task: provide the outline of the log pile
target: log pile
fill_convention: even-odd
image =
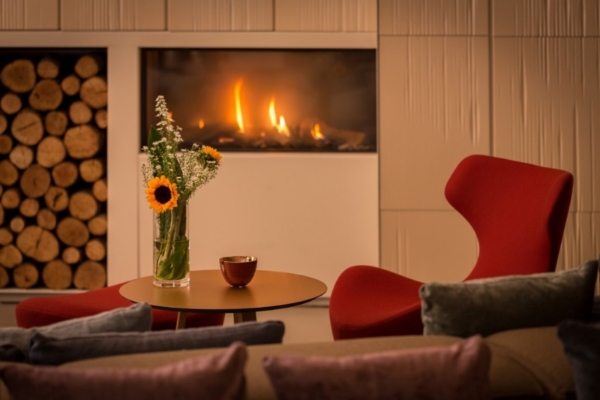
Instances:
[[[106,53],[79,50],[51,54],[33,51],[0,56],[0,288],[7,288],[94,289],[106,286],[106,242],[107,228],[106,211],[107,193],[106,168],[107,89],[105,69]]]

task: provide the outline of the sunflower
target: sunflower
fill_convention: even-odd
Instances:
[[[177,206],[177,201],[179,197],[177,190],[176,184],[170,182],[164,175],[162,176],[151,179],[148,183],[148,187],[145,191],[150,208],[154,209],[158,214],[168,210],[171,210]]]
[[[203,146],[201,150],[201,153],[203,153],[209,156],[218,163],[222,158],[222,155],[215,149],[209,146]]]

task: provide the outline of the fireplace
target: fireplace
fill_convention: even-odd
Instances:
[[[219,145],[225,156],[218,177],[192,199],[190,236],[196,245],[189,257],[193,270],[218,268],[218,259],[224,255],[251,254],[260,258],[260,269],[306,274],[325,282],[329,288],[344,268],[352,263],[377,264],[379,258],[378,213],[378,151],[315,149],[308,151],[278,149],[262,150],[224,149]],[[102,205],[108,232],[103,233],[107,249],[105,259],[107,284],[111,285],[151,274],[152,214],[148,207],[139,173],[145,157],[140,148],[146,142],[145,101],[142,97],[145,79],[141,74],[145,68],[142,56],[147,49],[210,49],[277,49],[366,50],[374,54],[377,47],[376,34],[337,34],[254,33],[134,32],[7,32],[0,35],[0,45],[13,52],[18,49],[90,49],[106,51],[105,77],[108,114],[101,112],[107,120],[100,119],[106,139],[102,149],[106,158],[104,176],[109,198]],[[75,289],[60,290],[37,287],[24,290],[13,287],[0,289],[0,299],[13,299],[31,296],[70,292]],[[175,97],[164,91],[176,122],[187,130]],[[284,116],[288,126],[295,123],[277,96],[275,107],[276,113]],[[242,95],[249,94],[250,82],[248,78],[242,85]],[[355,109],[346,109],[347,114],[356,114]],[[231,97],[230,87],[223,91]]]
[[[196,142],[212,146],[224,151],[339,152],[376,152],[376,95],[375,50],[338,49],[300,50],[263,49],[142,49],[142,87],[143,121],[141,142],[145,142],[149,127],[156,122],[154,107],[156,97],[161,94],[165,96],[176,123],[183,128],[184,148]]]

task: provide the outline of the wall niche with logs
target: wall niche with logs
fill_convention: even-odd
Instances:
[[[107,98],[106,65],[106,49],[2,49],[0,56],[0,288],[91,289],[106,286],[106,244],[107,226],[106,213],[107,191],[106,160]]]

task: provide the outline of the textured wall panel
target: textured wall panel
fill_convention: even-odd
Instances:
[[[276,31],[324,32],[377,32],[377,0],[275,0],[275,23]]]
[[[489,99],[488,46],[486,38],[468,37],[380,37],[380,160],[381,204],[383,210],[431,210],[450,209],[443,195],[445,183],[459,161],[467,155],[475,153],[489,154]]]
[[[120,0],[61,0],[61,4],[60,8],[61,14],[61,30],[86,31],[108,31],[120,29]]]
[[[384,211],[381,215],[381,249],[382,267],[420,281],[427,282],[433,281],[444,282],[460,281],[468,275],[475,264],[478,252],[477,239],[469,224],[455,211]]]
[[[492,18],[493,34],[499,36],[567,37],[598,36],[600,25],[600,8],[598,0],[492,0]]]
[[[597,154],[600,147],[600,68],[598,62],[600,51],[600,39],[583,39],[555,38],[538,39],[533,38],[499,38],[494,40],[493,118],[494,124],[493,154],[499,156],[551,167],[565,169],[575,174],[575,186],[571,211],[600,211],[600,159]]]
[[[59,30],[59,0],[24,0],[24,28],[27,30]]]
[[[59,0],[0,0],[0,30],[55,30],[59,29],[59,20],[58,16],[59,8]]]
[[[166,30],[166,0],[120,0],[120,30]]]
[[[0,0],[0,19],[2,30],[24,30],[24,4],[22,0]]]
[[[273,0],[168,0],[168,30],[173,31],[273,31]]]
[[[565,230],[561,251],[557,265],[557,270],[572,269],[577,268],[587,260],[600,258],[600,213],[577,213],[570,213]]]
[[[382,35],[420,36],[433,35],[464,35],[488,35],[488,0],[379,0],[379,28]]]

